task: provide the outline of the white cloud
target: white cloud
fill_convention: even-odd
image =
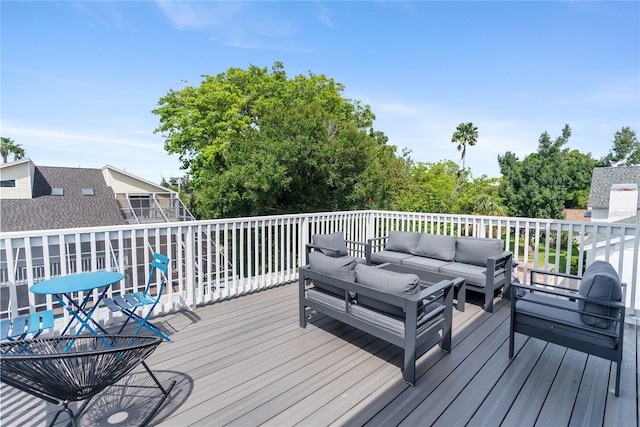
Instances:
[[[296,53],[309,52],[309,49],[299,45],[296,40],[296,36],[300,33],[301,29],[299,24],[278,11],[271,2],[264,3],[256,2],[193,2],[171,1],[156,1],[157,6],[174,27],[180,30],[201,32],[207,34],[212,41],[231,47],[250,49],[265,49]]]

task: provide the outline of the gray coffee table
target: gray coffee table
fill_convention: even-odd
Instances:
[[[454,283],[454,287],[458,290],[456,309],[459,311],[464,312],[465,308],[466,294],[466,280],[461,277],[456,277],[440,273],[426,271],[419,269],[396,264],[385,263],[377,266],[379,268],[400,273],[409,274],[415,274],[419,277],[421,285],[426,286],[431,286],[443,280],[452,280]]]

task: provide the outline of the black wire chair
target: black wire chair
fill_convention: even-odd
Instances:
[[[147,417],[142,425],[148,424],[162,404],[175,384],[175,380],[167,390],[160,383],[144,361],[162,341],[161,337],[143,336],[99,335],[97,336],[64,337],[7,342],[0,344],[0,365],[2,372],[0,378],[2,382],[52,403],[63,404],[63,408],[57,412],[49,426],[53,425],[62,412],[67,412],[74,427],[91,398],[118,381],[141,363],[162,392],[162,398]],[[85,401],[76,414],[67,406],[71,401]]]

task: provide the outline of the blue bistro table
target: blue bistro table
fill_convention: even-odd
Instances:
[[[107,332],[99,323],[92,319],[92,315],[99,304],[105,296],[107,291],[111,285],[123,279],[124,275],[118,272],[113,272],[102,271],[98,272],[93,272],[81,273],[57,277],[39,282],[33,285],[30,289],[34,294],[51,294],[55,297],[59,304],[67,310],[71,316],[69,323],[66,326],[61,335],[64,336],[71,327],[76,319],[81,325],[76,332],[77,336],[85,328],[94,335],[98,334],[96,328],[100,330],[102,333],[107,334]],[[94,289],[103,288],[93,305],[87,310],[88,303],[91,299]],[[83,300],[79,304],[76,300],[74,294],[79,292],[86,292]],[[97,328],[92,327],[92,323]]]

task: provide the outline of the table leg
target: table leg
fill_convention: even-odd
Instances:
[[[61,334],[63,337],[67,332],[76,319],[81,325],[75,334],[79,335],[85,327],[88,331],[94,335],[98,334],[97,330],[92,327],[88,322],[92,322],[102,333],[107,334],[107,332],[99,323],[92,319],[93,312],[98,308],[100,302],[106,294],[108,288],[106,286],[93,306],[88,312],[85,309],[91,297],[90,291],[84,298],[81,304],[77,304],[71,294],[54,294],[54,296],[62,307],[65,308],[72,317]],[[65,297],[68,302],[69,303],[65,303]]]

